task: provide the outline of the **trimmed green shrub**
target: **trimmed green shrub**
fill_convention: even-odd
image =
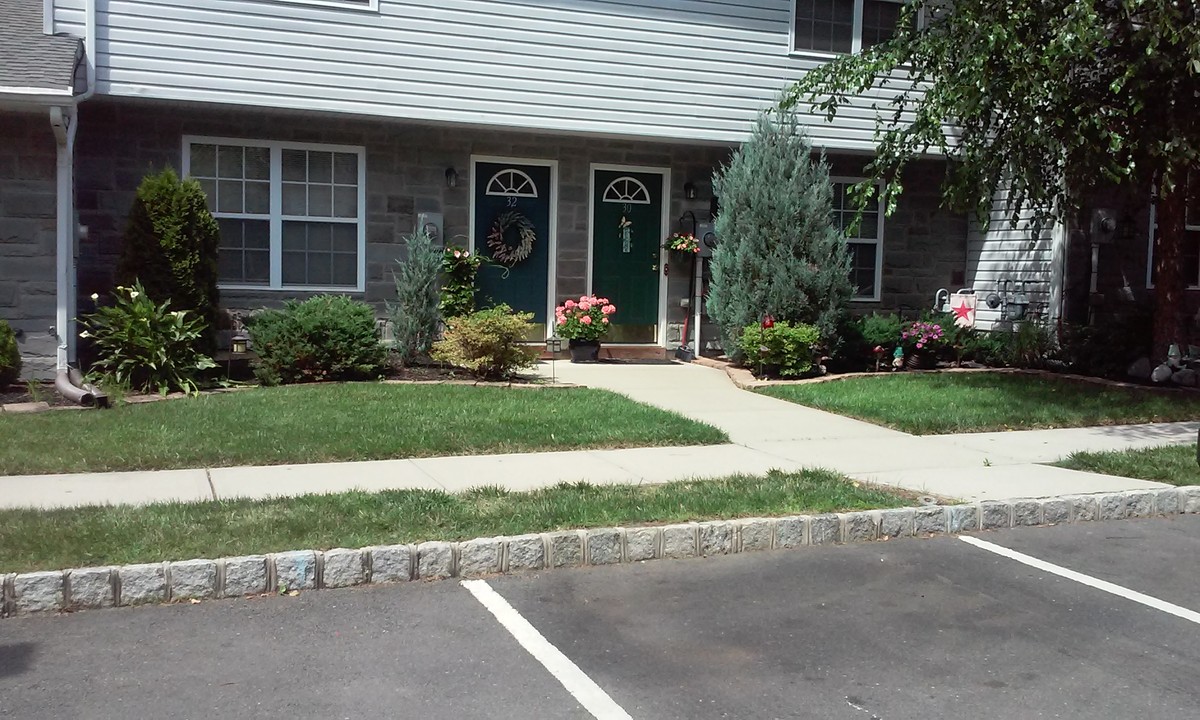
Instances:
[[[746,325],[739,339],[739,346],[745,363],[753,367],[759,364],[777,366],[782,376],[798,376],[809,372],[813,366],[813,348],[821,339],[821,333],[815,326],[804,324],[793,325],[785,321],[778,321],[771,327],[763,328],[760,323]]]
[[[861,330],[864,341],[872,352],[875,347],[881,347],[890,352],[901,343],[903,328],[903,322],[897,314],[881,314],[874,313],[861,319]]]
[[[537,363],[538,350],[522,344],[523,339],[529,336],[532,313],[514,313],[509,306],[503,304],[470,314],[448,319],[443,339],[433,344],[432,359],[469,370],[478,377],[485,379],[498,379],[510,377],[520,370],[532,367]]]
[[[172,310],[170,301],[155,303],[138,281],[131,287],[117,286],[114,305],[100,306],[95,313],[84,317],[82,337],[91,339],[98,358],[92,365],[92,370],[123,387],[145,392],[156,391],[164,395],[172,390],[197,392],[196,378],[201,371],[215,367],[214,360],[197,349],[198,339],[206,328],[204,320],[188,310]]]
[[[19,380],[22,368],[22,361],[14,332],[5,320],[0,319],[0,391]]]
[[[319,295],[304,301],[288,300],[282,309],[263,310],[251,316],[247,330],[258,358],[255,362],[255,375],[267,385],[320,381],[367,379],[378,376],[386,360],[386,351],[378,336],[374,312],[371,306],[341,295]]]
[[[437,336],[441,319],[439,308],[439,296],[438,283],[443,263],[443,251],[434,247],[431,239],[425,232],[419,232],[407,238],[407,259],[400,262],[394,274],[397,299],[395,304],[388,303],[388,310],[394,333],[394,347],[401,364],[410,364],[428,353]]]
[[[850,257],[845,238],[832,221],[832,187],[825,158],[813,160],[813,149],[795,115],[787,112],[761,113],[751,137],[714,176],[714,191],[721,201],[715,229],[721,243],[714,249],[708,306],[710,315],[720,328],[726,352],[739,361],[739,339],[744,329],[768,314],[778,321],[816,325],[827,343],[834,340],[839,320],[851,296]]]
[[[217,287],[218,269],[219,226],[208,209],[204,192],[196,180],[179,178],[172,169],[168,168],[156,174],[146,175],[137,191],[137,195],[129,214],[117,270],[117,281],[130,286],[139,278],[147,295],[156,303],[170,301],[172,307],[193,312],[203,320],[205,327],[197,341],[200,350],[210,352],[215,349],[215,329],[219,300]]]

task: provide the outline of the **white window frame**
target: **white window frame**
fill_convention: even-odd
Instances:
[[[379,6],[379,0],[370,0],[366,3],[357,3],[346,0],[268,0],[268,1],[282,4],[305,5],[361,12],[378,12]]]
[[[790,22],[788,34],[788,43],[789,55],[816,57],[827,59],[835,58],[847,53],[800,48],[795,45],[796,39],[795,35],[797,8],[798,0],[790,0]],[[854,10],[851,42],[852,46],[849,54],[859,54],[862,50],[862,28],[864,0],[854,0]],[[908,0],[879,0],[885,2],[890,2],[901,5],[907,4]],[[918,19],[918,26],[923,25],[923,10],[921,15]]]
[[[882,196],[883,184],[877,184],[876,205],[877,220],[876,227],[876,235],[874,239],[862,238],[846,238],[847,244],[872,244],[876,246],[874,292],[873,296],[861,296],[855,295],[850,298],[851,302],[881,302],[881,291],[884,248],[884,235],[885,221],[882,203]],[[830,182],[835,185],[839,184],[852,185],[863,182],[867,178],[843,176],[830,176]]]
[[[1154,250],[1157,228],[1157,197],[1152,194],[1149,215],[1147,262],[1146,271],[1146,288],[1150,290],[1156,289],[1153,281],[1154,259]],[[1185,208],[1185,221],[1184,232],[1200,232],[1200,219],[1193,223],[1187,222],[1192,219],[1186,216],[1186,205]],[[1200,290],[1200,285],[1189,285],[1184,288],[1189,291]]]
[[[218,288],[224,290],[329,292],[346,293],[365,293],[366,275],[366,154],[364,146],[353,146],[261,140],[254,139],[185,135],[182,141],[182,175],[190,178],[190,149],[193,144],[203,144],[267,148],[270,153],[270,214],[261,218],[270,220],[270,280],[268,284],[230,283],[219,283]],[[282,231],[284,221],[317,222],[339,222],[338,218],[327,218],[316,216],[286,216],[282,214],[282,154],[284,150],[297,150],[354,154],[358,157],[357,255],[357,283],[353,286],[292,285],[282,283]],[[213,211],[214,217],[221,217],[223,213]]]

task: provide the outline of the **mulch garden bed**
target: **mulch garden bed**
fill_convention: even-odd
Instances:
[[[0,405],[23,403],[44,402],[53,407],[71,407],[77,405],[68,400],[56,391],[52,383],[47,382],[33,383],[34,392],[30,392],[30,386],[24,384],[20,385],[11,385],[6,388],[0,389]]]

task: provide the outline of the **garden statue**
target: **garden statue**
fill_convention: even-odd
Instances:
[[[892,364],[893,369],[903,369],[905,361],[904,355],[904,351],[902,347],[897,347],[894,352]]]

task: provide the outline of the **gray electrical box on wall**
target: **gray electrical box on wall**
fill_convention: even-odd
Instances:
[[[441,244],[443,241],[443,231],[444,219],[442,213],[435,213],[427,212],[418,214],[416,229],[417,232],[425,232],[435,244]]]

